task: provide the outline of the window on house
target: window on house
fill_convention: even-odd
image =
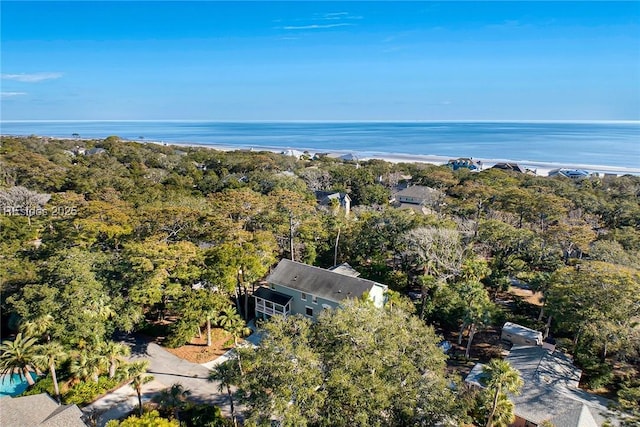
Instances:
[[[318,301],[316,296],[312,296],[312,301],[315,305],[316,303],[317,305]]]
[[[306,301],[307,299],[307,294],[305,293],[301,293],[301,300]]]
[[[305,311],[306,316],[312,317],[313,315],[313,308],[309,307],[305,307],[306,311],[306,313]]]
[[[270,284],[270,288],[271,290],[275,290],[275,285],[274,284]]]

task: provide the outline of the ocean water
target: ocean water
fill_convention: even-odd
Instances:
[[[195,121],[5,121],[0,123],[0,132],[4,135],[33,135],[69,137],[76,133],[82,138],[104,138],[113,134],[125,139],[171,143],[189,143],[225,147],[264,149],[295,149],[313,152],[340,151],[358,153],[362,156],[382,157],[395,155],[429,155],[508,160],[530,163],[536,162],[583,165],[603,165],[630,168],[640,168],[640,122],[217,122]]]

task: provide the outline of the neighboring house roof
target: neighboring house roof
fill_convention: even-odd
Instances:
[[[494,168],[508,171],[512,171],[520,173],[526,173],[526,169],[522,167],[516,163],[498,163],[491,167]]]
[[[431,188],[426,186],[414,185],[415,186],[410,186],[396,193],[396,199],[405,198],[419,199],[421,203],[422,202],[429,200],[440,198],[442,194],[439,190]]]
[[[278,292],[272,290],[264,287],[260,287],[253,292],[253,296],[267,300],[283,306],[285,306],[288,302],[292,300],[291,296]]]
[[[45,393],[35,395],[11,398],[6,397],[0,399],[0,425],[6,427],[86,427],[86,425],[82,420],[82,413],[76,405],[58,405],[50,396]]]
[[[478,168],[475,163],[471,158],[460,158],[456,159],[450,159],[447,164],[447,166],[451,167],[453,170],[457,170],[461,168],[466,168],[472,170],[477,170]],[[480,162],[477,163],[480,164]]]
[[[283,259],[267,278],[267,282],[283,286],[292,289],[314,295],[321,298],[337,302],[341,301],[348,298],[359,298],[364,294],[376,286],[387,287],[374,281],[348,276],[332,271],[304,264],[286,259]]]
[[[294,157],[298,159],[302,156],[306,154],[305,153],[301,151],[292,149],[288,149],[283,151],[282,150],[281,154],[287,156]]]
[[[361,274],[357,271],[347,263],[346,262],[339,265],[329,268],[330,271],[344,275],[353,277],[357,277]]]
[[[585,170],[581,169],[568,169],[563,168],[559,169],[556,169],[549,171],[548,176],[552,177],[555,176],[561,176],[573,179],[580,179],[589,177],[589,172]]]
[[[348,202],[351,202],[351,199],[347,193],[333,192],[321,191],[319,190],[315,192],[316,199],[323,205],[327,205],[333,200],[339,200],[340,205],[344,205]]]
[[[519,371],[524,383],[520,395],[509,395],[515,406],[514,412],[519,417],[531,422],[539,424],[546,420],[550,421],[555,427],[588,427],[601,426],[608,418],[613,425],[619,425],[615,415],[607,409],[609,401],[596,395],[584,391],[578,388],[581,370],[574,366],[570,358],[566,355],[558,351],[551,352],[539,346],[513,346],[506,360]]]
[[[101,154],[106,152],[107,151],[103,148],[96,147],[85,151],[84,155],[94,155]]]
[[[346,161],[356,161],[359,159],[358,158],[355,154],[351,153],[337,153],[333,152],[335,153],[319,153],[319,155],[323,155],[323,154],[327,157],[336,159],[340,159]]]

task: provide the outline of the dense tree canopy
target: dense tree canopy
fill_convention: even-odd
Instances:
[[[2,137],[0,141],[0,276],[3,335],[21,332],[39,346],[61,347],[77,373],[72,381],[89,381],[121,370],[117,348],[107,349],[114,332],[140,330],[161,319],[171,319],[168,341],[179,345],[222,319],[233,318],[233,336],[239,338],[251,313],[250,294],[281,257],[327,267],[346,261],[366,278],[390,285],[389,307],[415,307],[422,320],[399,309],[377,313],[367,306],[352,306],[313,326],[300,319],[279,320],[266,327],[268,338],[260,361],[249,356],[243,385],[253,421],[260,423],[273,415],[291,424],[335,424],[427,425],[455,412],[447,403],[452,393],[441,374],[442,362],[429,323],[454,332],[470,346],[477,331],[485,330],[505,317],[505,309],[495,302],[515,279],[541,292],[545,308],[535,310],[555,335],[576,344],[567,346],[588,378],[606,370],[610,383],[614,364],[636,363],[639,354],[640,176],[624,176],[573,180],[517,174],[491,169],[476,173],[432,165],[377,161],[346,162],[327,158],[295,157],[266,152],[231,151],[126,142],[114,136],[101,140],[66,140]],[[408,184],[427,185],[436,191],[428,214],[396,207],[390,196]],[[315,198],[315,190],[349,193],[352,203],[350,214],[337,206],[321,207]],[[633,400],[640,378],[626,370],[619,386],[622,402]],[[98,147],[106,150],[98,155],[82,155],[78,146],[88,149]],[[411,304],[399,297],[406,291],[422,294]],[[47,370],[59,368],[51,351]],[[379,397],[364,402],[362,389]],[[272,383],[260,382],[261,369]],[[394,370],[387,354],[396,354]]]
[[[431,328],[409,313],[397,307],[381,310],[367,303],[349,302],[340,310],[323,312],[315,325],[301,317],[275,318],[264,325],[264,337],[261,346],[254,350],[246,350],[243,354],[245,373],[240,382],[243,400],[248,407],[248,425],[270,425],[270,419],[277,419],[285,425],[300,426],[436,425],[447,418],[456,416],[453,400],[454,392],[449,388],[444,366],[445,354],[437,348],[438,339]]]

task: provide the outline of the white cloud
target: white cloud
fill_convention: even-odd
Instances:
[[[1,78],[6,80],[10,80],[29,83],[40,82],[46,80],[56,79],[60,78],[64,74],[57,72],[42,72],[38,73],[31,73],[9,74],[1,74]]]
[[[288,26],[282,27],[282,29],[287,30],[299,30],[316,29],[333,28],[335,27],[350,26],[354,24],[344,23],[337,23],[335,24],[327,24],[319,25],[321,24],[316,24],[297,26]]]
[[[348,12],[336,12],[332,13],[327,13],[323,15],[323,19],[330,20],[342,19],[348,15]]]
[[[334,12],[330,13],[325,13],[322,17],[321,19],[328,20],[332,20],[351,19],[362,19],[362,16],[358,16],[350,15],[349,12]]]
[[[14,97],[27,95],[27,93],[25,92],[1,92],[0,95],[1,98],[9,98]]]

